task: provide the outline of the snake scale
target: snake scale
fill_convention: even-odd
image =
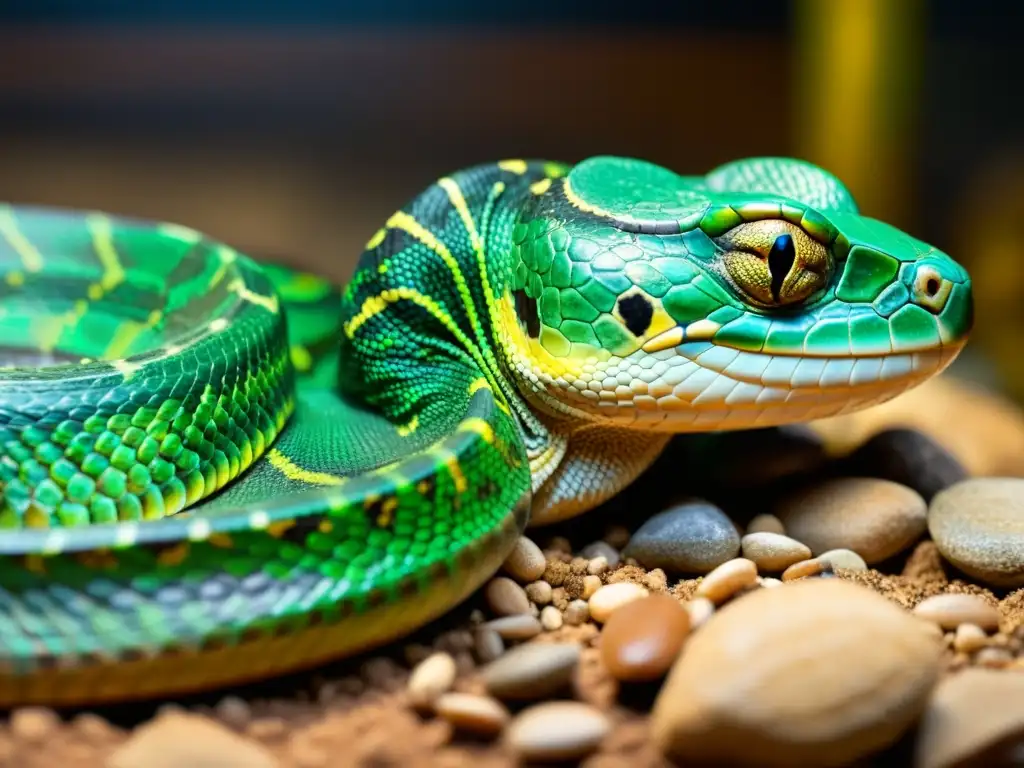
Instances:
[[[525,527],[563,520],[597,506],[636,480],[674,434],[768,427],[844,413],[889,399],[946,368],[964,345],[973,322],[968,273],[946,254],[887,224],[862,215],[844,185],[828,171],[792,158],[749,158],[689,177],[639,159],[601,156],[574,164],[512,160],[466,168],[430,184],[372,234],[347,286],[256,261],[187,227],[90,212],[12,205],[0,207],[0,657],[0,705],[72,705],[174,695],[308,668],[401,637],[464,599],[496,572]]]

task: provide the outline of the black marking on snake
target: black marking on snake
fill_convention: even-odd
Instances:
[[[774,241],[768,256],[768,265],[771,278],[771,284],[770,288],[773,299],[778,302],[783,283],[792,268],[796,258],[795,247],[792,237],[788,234],[781,234]]]
[[[628,330],[635,336],[640,336],[647,331],[651,324],[653,316],[653,308],[649,300],[641,294],[633,294],[619,300],[618,304],[619,312],[625,323]]]
[[[478,498],[483,501],[497,494],[499,489],[497,484],[493,479],[488,477],[483,480],[479,485],[477,489]]]
[[[540,334],[541,326],[537,303],[537,300],[528,296],[524,290],[521,289],[514,292],[515,310],[518,316],[523,323],[526,331],[531,338],[539,338]]]

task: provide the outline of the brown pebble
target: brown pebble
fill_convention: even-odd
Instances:
[[[60,726],[60,720],[54,711],[44,707],[30,706],[15,709],[10,717],[10,729],[14,738],[32,744],[40,744],[53,734]]]
[[[787,582],[809,577],[817,576],[831,569],[830,565],[826,562],[816,558],[797,563],[789,567],[782,573],[781,578],[782,582]]]
[[[722,564],[703,577],[695,592],[695,597],[706,597],[716,604],[721,604],[741,590],[756,585],[758,573],[756,564],[747,558],[735,558]]]
[[[921,618],[935,623],[944,629],[951,630],[955,629],[961,624],[970,623],[990,632],[998,629],[1000,618],[999,610],[977,595],[950,593],[945,593],[927,598],[919,603],[913,610],[914,614]]]
[[[245,700],[235,696],[226,696],[217,703],[215,710],[218,717],[225,723],[237,729],[243,729],[248,725],[252,717],[252,713],[250,705]]]
[[[600,638],[600,654],[605,667],[617,680],[630,682],[656,680],[665,674],[680,652],[690,629],[689,612],[672,595],[654,594],[626,604],[612,614],[604,626]]]
[[[454,692],[442,695],[435,703],[435,713],[461,731],[490,736],[499,733],[511,719],[508,709],[499,701],[489,696]]]
[[[504,700],[522,700],[539,699],[554,694],[568,686],[576,671],[580,657],[580,647],[575,643],[528,643],[511,649],[498,659],[485,667],[481,675],[485,687],[491,695]]]
[[[503,569],[513,578],[523,584],[529,583],[540,579],[546,569],[546,560],[540,547],[529,538],[521,536],[517,541],[511,553],[503,564]]]
[[[779,502],[776,512],[790,536],[808,546],[815,556],[832,549],[847,548],[854,550],[870,565],[878,563],[908,548],[924,534],[927,526],[927,505],[919,493],[908,487],[886,480],[862,477],[839,477],[812,485],[788,495]]]
[[[761,587],[772,588],[783,586],[783,582],[779,579],[770,577],[761,577],[758,579],[758,583]]]
[[[945,677],[937,686],[920,721],[914,752],[914,768],[948,768],[971,765],[1017,765],[1020,761],[1000,760],[993,752],[1001,745],[1018,743],[1024,731],[1024,675],[979,668],[970,668]]]
[[[252,737],[261,741],[272,741],[277,740],[285,736],[288,730],[288,725],[282,718],[269,716],[259,718],[251,721],[247,729],[247,734]]]
[[[494,613],[500,616],[504,616],[531,613],[531,604],[523,588],[513,580],[505,577],[496,577],[489,582],[485,589],[485,597],[489,606]]]
[[[477,659],[482,663],[488,663],[500,657],[504,652],[504,643],[500,635],[492,629],[485,626],[480,626],[475,632],[475,648]]]
[[[437,697],[451,689],[456,679],[458,672],[455,660],[449,653],[439,652],[432,655],[419,664],[411,673],[407,683],[407,689],[411,705],[419,709],[429,709]]]
[[[600,577],[596,575],[587,575],[583,580],[583,587],[581,597],[585,600],[589,599],[603,584]]]
[[[607,559],[602,556],[599,556],[589,560],[587,567],[587,574],[592,575],[600,575],[608,571],[609,567]]]
[[[962,623],[957,628],[952,643],[953,647],[957,652],[966,653],[972,653],[986,647],[989,643],[989,638],[985,631],[980,627],[974,624],[968,623]]]
[[[566,608],[564,614],[564,619],[565,623],[571,626],[579,626],[590,620],[590,607],[587,601],[581,599],[577,599],[570,602]]]
[[[811,558],[812,554],[810,549],[800,542],[781,534],[766,532],[749,533],[741,539],[741,548],[743,557],[752,561],[759,571],[779,572],[794,564]]]
[[[981,666],[997,669],[1003,668],[1011,664],[1014,659],[1013,654],[1008,650],[1004,648],[994,647],[990,646],[979,650],[974,656],[975,663]]]
[[[506,728],[505,739],[510,749],[524,761],[537,762],[559,762],[579,760],[596,750],[611,728],[611,722],[602,712],[585,703],[573,701],[551,701],[532,706],[519,713]]]
[[[101,744],[117,736],[117,729],[105,719],[96,713],[84,712],[75,716],[71,725],[89,742],[95,744]]]
[[[759,533],[771,533],[781,535],[786,535],[785,527],[777,516],[770,514],[759,514],[752,518],[746,528],[746,534]]]
[[[712,601],[705,597],[696,597],[686,602],[686,607],[689,615],[691,632],[695,630],[706,623],[709,618],[715,613],[716,607]]]
[[[741,766],[847,765],[890,746],[909,729],[920,714],[939,675],[943,644],[906,610],[866,587],[841,579],[811,579],[776,589],[760,589],[726,606],[692,636],[659,692],[650,718],[652,739],[663,755],[681,765],[710,763]]]
[[[280,762],[262,746],[205,717],[178,711],[168,711],[151,721],[135,729],[130,738],[110,755],[105,768],[205,768],[280,768]]]
[[[524,590],[529,600],[538,606],[543,606],[551,603],[553,590],[550,584],[544,581],[536,581],[526,586]]]
[[[529,615],[519,614],[520,615],[507,616],[487,622],[484,626],[491,628],[501,636],[503,640],[522,641],[538,635],[544,630],[539,619]]]
[[[590,616],[596,622],[603,623],[607,621],[615,611],[630,602],[647,596],[649,592],[644,586],[630,582],[616,582],[616,583],[604,585],[594,593],[588,601]]]
[[[556,607],[548,605],[542,610],[540,616],[540,623],[545,631],[554,631],[561,628],[564,621],[562,613]]]

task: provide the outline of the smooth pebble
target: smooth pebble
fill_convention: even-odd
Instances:
[[[664,594],[655,594],[634,601],[621,607],[605,623],[600,636],[600,653],[603,664],[616,679],[629,682],[655,680],[664,675],[675,660],[683,646],[690,629],[690,618],[687,609],[674,597]]]
[[[963,465],[950,451],[924,432],[909,428],[889,428],[877,433],[864,443],[847,458],[847,462],[856,474],[886,479],[911,488],[918,492],[927,503],[939,492],[969,476]]]
[[[832,549],[844,548],[854,550],[871,566],[901,552],[923,536],[927,526],[927,506],[920,494],[910,488],[887,480],[857,477],[840,477],[816,484],[792,493],[780,500],[776,512],[790,536],[808,546],[815,556]]]
[[[989,636],[982,628],[974,624],[968,623],[963,623],[956,627],[953,643],[954,650],[961,653],[973,653],[987,646],[989,642]]]
[[[598,589],[588,600],[590,618],[597,622],[604,624],[615,611],[630,602],[647,596],[649,592],[645,587],[629,582],[617,582],[617,583],[605,585]]]
[[[588,599],[599,589],[600,589],[603,583],[600,577],[596,575],[588,575],[584,577],[583,582],[582,599]]]
[[[529,600],[540,607],[551,603],[552,597],[553,589],[549,583],[545,581],[536,581],[526,586],[524,590]]]
[[[673,507],[650,518],[635,532],[622,553],[623,557],[633,558],[648,569],[661,568],[669,572],[702,574],[735,557],[740,550],[740,536],[731,520],[717,506],[705,501],[690,501]]]
[[[504,643],[500,635],[491,628],[484,626],[480,626],[475,630],[474,637],[474,644],[478,660],[482,663],[486,664],[500,657],[504,652]]]
[[[690,630],[691,632],[704,625],[716,611],[716,606],[712,601],[705,597],[695,597],[687,602],[686,605],[690,620]]]
[[[943,644],[923,621],[866,587],[838,579],[810,579],[775,589],[760,589],[718,611],[700,630],[692,635],[657,696],[651,716],[651,735],[662,752],[680,765],[710,763],[743,766],[815,765],[824,768],[845,765],[890,746],[914,724],[940,675]]]
[[[757,566],[751,560],[744,558],[736,558],[719,566],[705,576],[696,589],[694,596],[707,598],[716,604],[721,604],[742,590],[756,585],[758,574]]]
[[[407,689],[411,703],[418,708],[429,708],[437,697],[451,689],[457,677],[457,666],[455,660],[449,653],[439,652],[431,655],[418,664],[413,670],[407,683]]]
[[[500,616],[523,614],[531,614],[531,604],[523,588],[514,581],[506,577],[496,577],[489,582],[485,589],[485,597],[489,606],[494,613]]]
[[[785,525],[773,514],[763,513],[757,515],[751,519],[747,526],[746,531],[748,535],[754,533],[772,533],[782,535],[786,535]]]
[[[830,563],[819,558],[814,558],[793,564],[784,571],[781,576],[781,581],[786,582],[792,581],[808,577],[812,577],[820,575],[831,570]]]
[[[926,598],[913,609],[913,613],[920,618],[933,622],[945,630],[952,630],[963,624],[972,624],[990,632],[999,628],[1000,615],[998,609],[977,595],[953,593],[945,593]]]
[[[1003,478],[977,477],[958,483],[938,493],[932,500],[928,514],[928,529],[940,553],[962,571],[992,586],[1016,588],[1024,585],[1024,478]]]
[[[529,639],[541,633],[543,629],[540,621],[531,615],[519,614],[504,617],[487,622],[484,626],[493,630],[504,640],[520,641]]]
[[[611,723],[607,716],[588,704],[574,701],[551,701],[532,706],[519,713],[505,729],[505,741],[522,760],[534,762],[560,762],[578,760],[595,751],[611,729]]]
[[[509,711],[502,703],[491,697],[465,693],[454,692],[441,695],[435,703],[434,712],[459,730],[484,735],[493,735],[499,733],[511,719]]]
[[[754,562],[759,571],[780,572],[794,563],[812,558],[811,550],[807,546],[796,540],[784,535],[770,532],[758,532],[745,535],[741,541],[742,556]]]
[[[511,576],[522,584],[526,584],[538,580],[544,573],[546,566],[546,559],[540,547],[530,539],[524,536],[518,539],[512,551],[503,564],[504,570]]]
[[[913,768],[950,768],[969,765],[985,766],[1019,765],[1019,759],[1013,760],[1007,752],[1019,746],[1024,735],[1024,675],[977,668],[968,668],[958,673],[946,676],[937,686],[922,717],[916,733]]]
[[[598,557],[604,557],[609,567],[613,569],[619,565],[621,558],[620,552],[614,547],[604,541],[596,541],[586,546],[580,551],[580,555],[588,560],[592,560]]]
[[[853,550],[842,548],[825,551],[816,558],[819,562],[826,564],[833,570],[841,570],[864,571],[868,570],[868,566],[864,559]]]
[[[511,649],[482,670],[482,679],[485,687],[490,694],[504,700],[526,700],[542,698],[557,693],[569,685],[576,671],[580,657],[580,647],[574,643],[528,643]]]
[[[563,615],[556,607],[549,605],[541,609],[540,622],[545,631],[554,631],[562,627],[563,623]]]
[[[589,603],[585,600],[577,599],[571,601],[566,608],[564,615],[564,619],[565,623],[571,626],[579,626],[590,620],[590,608]]]

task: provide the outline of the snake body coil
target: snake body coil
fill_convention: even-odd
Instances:
[[[637,160],[599,156],[573,166],[516,160],[462,170],[433,184],[373,233],[352,279],[341,294],[321,279],[262,264],[184,227],[85,213],[11,206],[0,209],[0,431],[0,704],[74,704],[176,694],[306,668],[404,635],[466,597],[497,569],[526,525],[562,520],[600,504],[637,478],[674,433],[752,428],[830,416],[886,400],[946,368],[962,347],[972,324],[970,278],[949,256],[884,223],[861,216],[845,187],[827,172],[797,160],[745,159],[692,178]]]

